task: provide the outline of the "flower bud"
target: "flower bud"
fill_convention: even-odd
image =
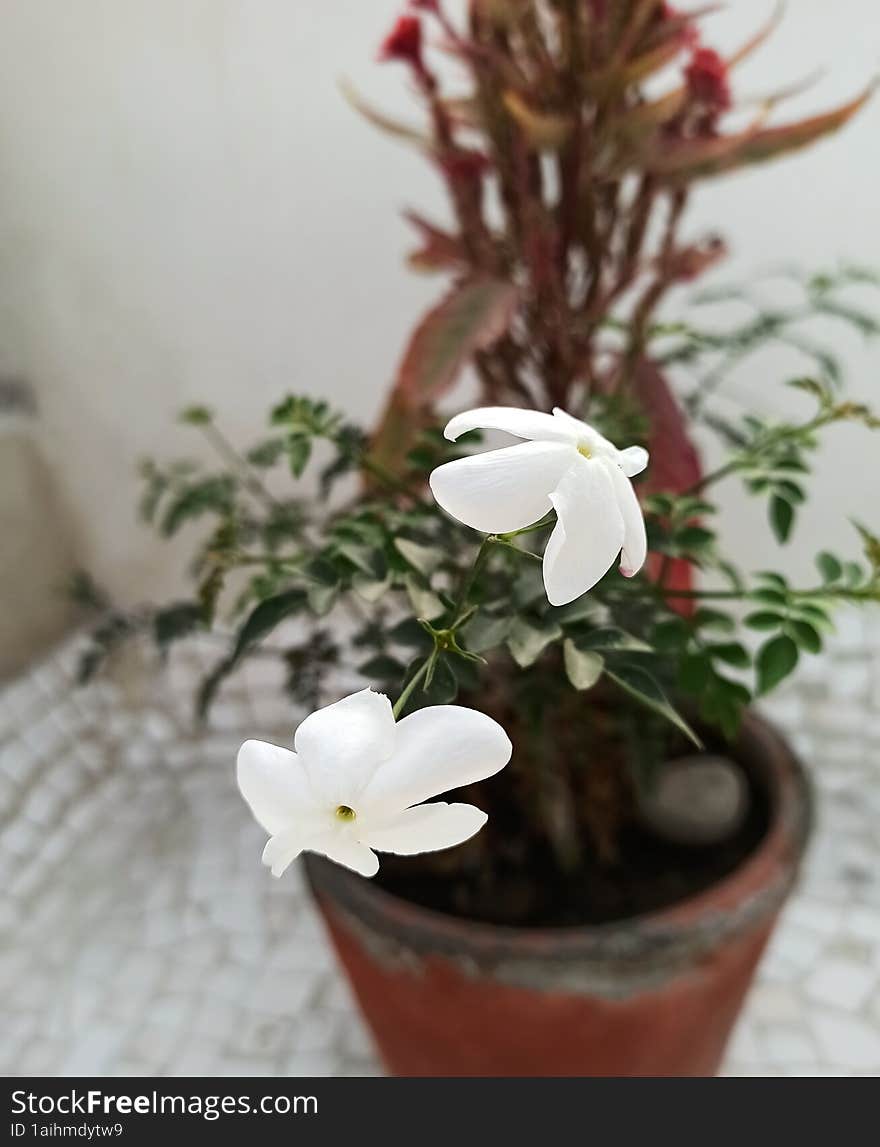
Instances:
[[[408,63],[419,72],[423,72],[422,47],[422,33],[420,20],[413,16],[401,16],[380,47],[379,56],[380,61],[390,61],[394,60]]]
[[[691,98],[713,112],[722,112],[728,110],[732,104],[727,65],[715,50],[705,48],[700,48],[693,52],[690,63],[685,70],[685,77]]]

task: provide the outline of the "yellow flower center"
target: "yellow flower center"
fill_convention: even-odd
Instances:
[[[337,807],[335,815],[339,819],[343,821],[353,821],[356,817],[356,812],[350,807],[345,805],[341,805]]]
[[[585,445],[578,445],[578,451],[584,458],[588,459],[592,459],[592,453],[589,447]]]

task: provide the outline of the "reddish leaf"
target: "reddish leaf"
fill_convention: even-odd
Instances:
[[[555,151],[562,148],[571,134],[573,126],[573,117],[553,112],[538,111],[531,107],[516,91],[508,90],[503,95],[503,102],[508,112],[521,129],[530,148],[541,150]]]
[[[795,123],[762,130],[753,128],[736,135],[690,140],[675,144],[666,139],[659,144],[654,155],[645,161],[645,167],[653,173],[681,180],[688,180],[720,174],[749,164],[761,162],[802,148],[844,126],[864,105],[873,93],[873,86],[855,99],[837,109]]]
[[[406,469],[406,459],[420,432],[431,421],[426,409],[410,405],[398,391],[392,391],[371,440],[370,449],[371,457],[389,473],[400,476]]]
[[[422,245],[407,256],[407,263],[413,269],[419,271],[461,270],[467,263],[467,255],[458,237],[437,227],[415,212],[407,211],[404,215],[418,231],[422,240]]]
[[[766,41],[779,25],[784,14],[786,6],[784,0],[779,0],[773,13],[767,23],[761,28],[734,53],[726,61],[729,68],[734,68],[744,61]]]
[[[649,423],[649,449],[651,457],[650,465],[641,488],[650,493],[681,493],[696,484],[702,476],[702,468],[699,456],[689,435],[686,417],[664,376],[650,360],[641,360],[633,375],[633,392]]]
[[[427,134],[411,126],[392,119],[368,104],[347,80],[341,80],[340,87],[342,93],[349,104],[370,123],[385,133],[425,150],[431,150],[432,140]]]
[[[649,421],[649,440],[650,462],[644,482],[638,488],[645,493],[659,492],[682,493],[698,483],[703,473],[700,458],[689,434],[686,418],[663,374],[648,360],[643,360],[637,365],[633,379],[633,392]],[[693,567],[686,559],[675,558],[665,564],[660,554],[649,554],[647,566],[647,575],[656,581],[663,568],[665,589],[687,591],[693,588]],[[695,605],[691,599],[670,597],[670,607],[684,616],[690,616]]]
[[[687,45],[684,40],[674,37],[630,61],[621,68],[614,71],[606,80],[610,79],[612,85],[623,87],[644,81],[650,76],[661,70],[674,60]]]
[[[631,132],[640,133],[669,122],[677,116],[684,106],[687,95],[686,86],[681,86],[654,100],[641,103],[628,110],[616,120],[616,125],[627,133]]]
[[[398,372],[395,389],[411,405],[417,407],[433,403],[452,386],[462,368],[475,352],[492,345],[508,328],[519,303],[519,291],[512,283],[486,276],[475,276],[458,283],[448,295],[423,318],[414,332]]]

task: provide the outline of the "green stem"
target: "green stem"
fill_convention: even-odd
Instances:
[[[297,555],[286,557],[269,553],[261,554],[244,553],[235,556],[235,566],[262,565],[278,564],[285,565],[297,564],[305,560],[306,555]]]
[[[827,412],[823,412],[807,423],[793,427],[774,428],[763,438],[749,448],[747,456],[732,460],[706,475],[683,492],[682,496],[698,495],[707,488],[738,470],[747,468],[752,465],[767,451],[790,439],[797,439],[810,434],[833,421],[833,415]]]
[[[397,719],[415,690],[427,674],[432,665],[436,661],[437,653],[436,647],[406,685],[393,707],[393,716]]]
[[[458,596],[453,608],[453,621],[444,633],[454,635],[456,630],[473,615],[474,610],[468,607],[468,599],[478,576],[488,559],[493,544],[507,544],[506,539],[509,535],[488,535],[483,540],[470,569],[463,580]],[[394,706],[393,711],[395,718],[400,714],[414,691],[433,668],[439,655],[439,649],[436,643],[433,650],[407,684]]]
[[[709,473],[685,490],[682,496],[692,496],[700,494],[711,485],[723,479],[733,473],[741,467],[738,461],[728,463]]]
[[[471,569],[464,579],[453,612],[454,620],[451,627],[453,630],[459,626],[468,603],[468,598],[476,580],[487,560],[493,545],[502,545],[534,560],[542,560],[540,556],[512,544],[512,539],[543,529],[555,520],[555,513],[551,512],[538,522],[522,528],[502,534],[490,534],[484,538]]]
[[[498,539],[495,535],[488,535],[483,540],[470,570],[463,580],[453,611],[453,621],[450,627],[453,631],[462,623],[462,619],[467,609],[468,599],[478,576],[489,557],[492,547]]]
[[[213,422],[205,422],[200,428],[210,444],[226,463],[241,475],[246,487],[250,493],[272,509],[277,509],[280,504],[267,489],[246,459],[240,455],[231,443]]]
[[[496,537],[496,543],[512,550],[516,553],[520,555],[539,562],[543,562],[542,556],[531,551],[520,547],[507,540],[504,536]]]
[[[784,590],[788,596],[796,598],[827,597],[856,601],[880,601],[880,589],[850,589],[846,587],[831,587],[824,585],[813,588]],[[662,597],[690,600],[750,600],[751,590],[676,590],[668,589],[662,591]],[[653,587],[650,594],[630,591],[615,595],[622,598],[629,597],[647,598],[655,595],[656,591]]]
[[[495,536],[502,542],[508,542],[513,538],[531,533],[545,528],[555,522],[556,516],[555,512],[551,511],[540,520],[532,525],[524,527],[519,529]]]

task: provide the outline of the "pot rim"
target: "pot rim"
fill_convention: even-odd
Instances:
[[[769,721],[750,709],[745,717],[732,755],[756,763],[768,787],[772,814],[766,835],[735,869],[711,886],[666,907],[622,919],[595,924],[534,927],[498,924],[454,916],[411,902],[318,855],[309,852],[302,857],[308,882],[318,898],[328,898],[351,919],[365,925],[368,930],[422,953],[471,954],[477,961],[486,958],[577,960],[638,959],[681,951],[710,950],[726,939],[750,930],[775,915],[795,880],[813,822],[813,793],[805,768],[786,741]]]

